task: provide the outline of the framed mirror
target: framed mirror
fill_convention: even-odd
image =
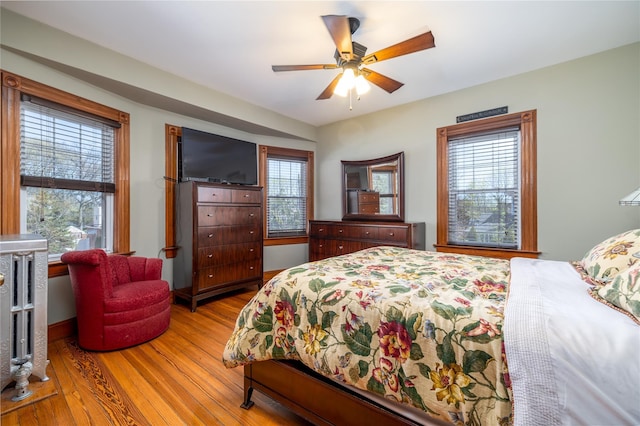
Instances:
[[[376,159],[356,161],[341,160],[343,173],[343,220],[404,221],[404,152]]]

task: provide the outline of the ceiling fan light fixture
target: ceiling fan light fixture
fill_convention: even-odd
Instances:
[[[356,91],[358,95],[359,96],[366,93],[370,90],[370,86],[368,82],[366,80],[363,75],[359,75],[355,80],[355,85]]]
[[[349,91],[354,88],[356,78],[353,69],[347,67],[343,72],[341,77],[339,81],[334,90],[334,94],[342,97],[346,97]]]

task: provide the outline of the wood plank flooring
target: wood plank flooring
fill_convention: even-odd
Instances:
[[[58,394],[3,414],[0,422],[1,426],[54,425],[240,425],[255,426],[284,425],[309,425],[305,421],[258,392],[253,393],[254,406],[248,411],[240,408],[243,398],[243,383],[242,368],[227,369],[222,365],[221,356],[225,343],[233,328],[237,314],[247,301],[255,294],[255,289],[217,298],[201,304],[193,314],[186,305],[172,305],[171,324],[169,330],[159,337],[147,343],[123,350],[110,352],[86,352],[78,347],[74,338],[61,339],[49,344],[49,366],[46,373],[56,380]]]

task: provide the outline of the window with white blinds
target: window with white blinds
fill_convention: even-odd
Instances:
[[[510,128],[488,133],[448,139],[448,210],[448,244],[515,249],[519,248],[520,236],[520,132],[518,128]]]
[[[20,178],[22,203],[21,214],[21,229],[26,232],[39,234],[47,238],[50,257],[54,259],[61,254],[70,250],[101,248],[111,252],[113,241],[113,195],[116,191],[115,178],[115,130],[121,126],[117,123],[41,99],[23,97],[20,106]]]
[[[104,192],[115,192],[114,167],[114,129],[120,126],[116,123],[110,123],[103,119],[90,117],[86,114],[42,100],[24,98],[21,103],[21,157],[20,170],[22,185],[63,189],[75,189]]]
[[[266,207],[267,219],[267,238],[275,238],[299,236],[306,236],[307,222],[307,210],[308,166],[306,158],[290,158],[282,156],[276,156],[268,154],[266,175],[267,181],[266,187],[267,199]]]

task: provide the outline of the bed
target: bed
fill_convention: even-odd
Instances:
[[[640,251],[640,229],[603,241],[577,263],[518,258],[507,260],[414,250],[395,247],[376,247],[287,269],[268,282],[242,310],[224,351],[223,362],[228,368],[244,366],[245,408],[252,406],[251,395],[254,389],[270,396],[315,424],[493,424],[497,425],[610,424],[640,424],[640,359],[640,330],[632,302],[610,288],[634,290],[640,263],[632,254]],[[614,263],[606,259],[607,248],[631,237],[636,238],[623,254],[616,252]]]

